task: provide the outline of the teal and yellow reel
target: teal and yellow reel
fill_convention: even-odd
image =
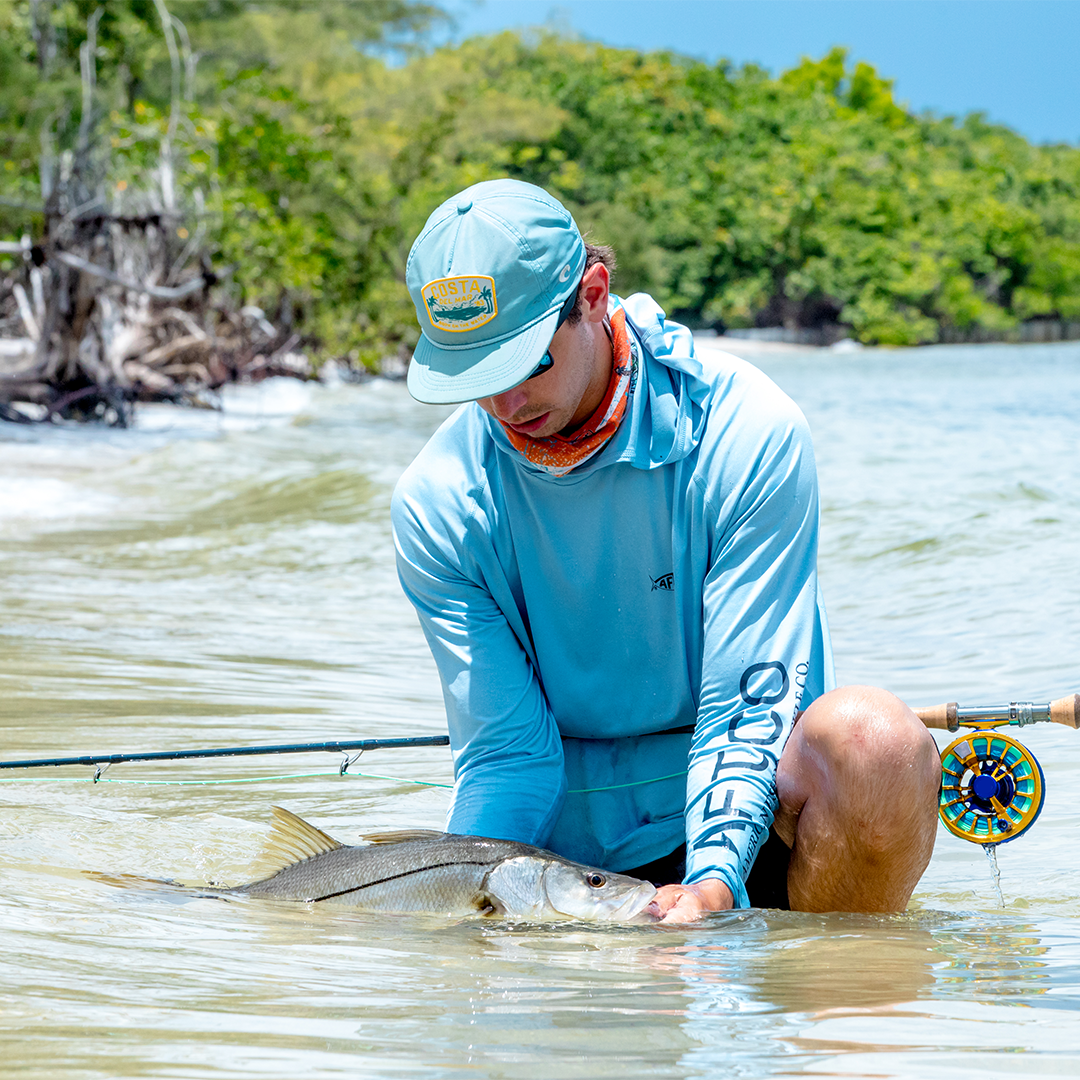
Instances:
[[[939,817],[948,830],[958,837],[982,845],[994,845],[1016,839],[1034,824],[1043,806],[1045,787],[1042,769],[1037,760],[1023,744],[1005,734],[990,730],[961,736],[949,744],[941,753],[943,779],[939,803]]]
[[[1009,842],[1024,834],[1036,821],[1044,803],[1045,783],[1042,768],[1032,753],[1021,742],[995,729],[1001,725],[1022,726],[1041,721],[1053,721],[1075,728],[1080,727],[1080,695],[1074,695],[1043,705],[1016,702],[1006,706],[959,708],[956,703],[914,710],[927,726],[956,732],[962,726],[973,730],[960,735],[941,751],[942,784],[939,802],[939,818],[951,833],[970,842],[988,846]]]

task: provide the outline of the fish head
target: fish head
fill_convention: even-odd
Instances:
[[[602,922],[652,921],[645,911],[656,894],[656,888],[650,883],[639,879],[586,866],[552,860],[543,873],[543,886],[549,907],[564,917]]]
[[[649,919],[645,911],[657,890],[648,882],[547,856],[526,855],[504,860],[489,873],[486,884],[488,894],[496,910],[512,917],[535,919],[571,919],[601,922],[629,922]]]

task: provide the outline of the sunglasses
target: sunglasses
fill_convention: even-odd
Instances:
[[[575,307],[581,282],[579,280],[578,284],[570,293],[560,310],[555,332],[561,327]],[[553,367],[554,361],[550,353],[550,344],[549,350],[545,352],[538,365],[523,381],[528,381],[541,375]]]
[[[553,366],[554,362],[549,351],[544,354],[537,366],[523,381],[528,381],[543,374]]]

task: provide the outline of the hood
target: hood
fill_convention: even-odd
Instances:
[[[594,470],[625,461],[640,469],[651,469],[672,463],[686,457],[698,444],[704,420],[703,404],[710,390],[710,380],[694,351],[692,334],[686,327],[666,319],[663,310],[647,294],[639,293],[624,299],[611,295],[609,313],[621,307],[626,315],[627,328],[638,359],[638,372],[632,383],[627,412],[617,433],[600,453],[560,478],[526,460],[510,443],[502,426],[493,418],[481,412],[490,435],[500,451],[509,455],[520,467],[554,483],[575,483]]]

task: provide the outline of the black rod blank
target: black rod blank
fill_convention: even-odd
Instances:
[[[449,746],[449,738],[445,735],[417,737],[329,741],[316,743],[216,748],[182,751],[166,751],[135,753],[91,754],[71,757],[17,761],[0,761],[0,769],[74,765],[110,765],[123,762],[168,760],[317,752],[341,752],[424,746]]]

